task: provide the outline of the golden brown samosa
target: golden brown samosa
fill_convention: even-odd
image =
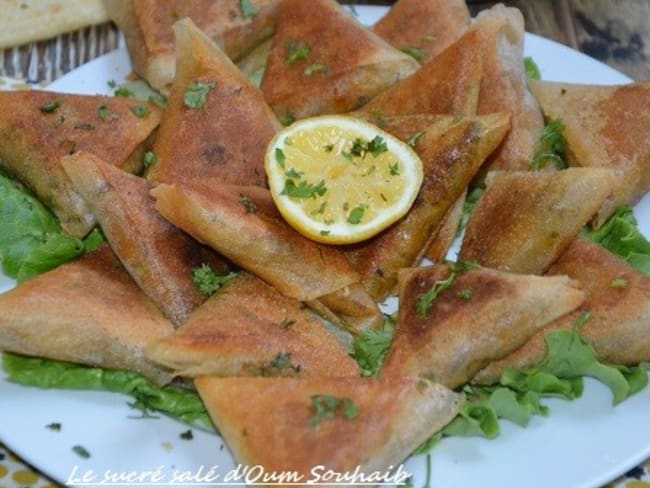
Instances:
[[[514,274],[459,263],[425,268],[404,269],[400,274],[400,305],[395,333],[390,351],[381,371],[381,376],[423,376],[430,377],[450,388],[455,388],[465,383],[487,364],[512,352],[523,344],[536,332],[553,320],[576,309],[585,299],[579,283],[564,277],[543,277]]]
[[[269,191],[264,188],[214,184],[190,187],[162,184],[154,188],[151,193],[156,200],[156,208],[166,218],[201,242],[208,245],[236,264],[261,278],[287,296],[308,303],[328,295],[327,308],[338,316],[336,308],[348,309],[347,299],[358,301],[354,296],[348,297],[345,289],[359,282],[359,275],[354,271],[345,257],[338,249],[311,241],[293,230],[280,215],[271,198]],[[373,301],[367,300],[362,303],[373,304],[366,315],[371,317],[370,322],[359,316],[356,321],[341,324],[355,331],[378,327],[382,322],[381,314]]]
[[[400,463],[420,444],[447,424],[457,413],[462,403],[462,396],[427,380],[393,377],[377,379],[359,378],[229,378],[203,377],[195,380],[196,387],[210,415],[237,462],[250,466],[261,465],[266,473],[296,472],[304,483],[311,478],[312,469],[320,467],[344,473],[387,473]]]
[[[399,0],[393,5],[388,13],[376,23],[373,29],[375,33],[397,48],[415,57],[418,61],[423,62],[434,57],[459,38],[469,27],[471,23],[470,13],[464,0]]]
[[[205,300],[193,282],[192,273],[194,268],[208,262],[216,273],[224,273],[227,269],[226,263],[162,217],[155,209],[155,202],[149,194],[150,186],[144,179],[129,174],[106,163],[89,153],[79,152],[60,160],[67,174],[94,214],[107,240],[127,270],[142,289],[175,325],[181,325],[195,308]]]
[[[464,119],[450,126],[447,119],[431,126],[418,138],[414,147],[424,164],[424,180],[418,196],[410,210],[400,221],[367,241],[346,248],[346,255],[355,269],[361,274],[364,284],[373,298],[379,301],[384,299],[396,289],[398,273],[401,268],[415,266],[427,250],[429,244],[450,208],[464,192],[469,182],[474,176],[487,156],[497,147],[509,127],[507,114],[495,114],[491,116]]]
[[[479,383],[490,383],[497,382],[505,368],[512,367],[525,370],[538,364],[544,359],[546,352],[545,336],[549,332],[560,329],[572,329],[587,312],[589,317],[577,330],[594,349],[599,360],[608,364],[625,365],[635,365],[650,360],[650,279],[605,249],[579,236],[548,271],[547,275],[565,275],[581,283],[586,294],[586,300],[578,310],[553,322],[536,334],[521,347],[506,357],[487,366],[477,374],[472,381]]]
[[[84,200],[75,190],[60,164],[61,157],[80,151],[88,151],[108,162],[129,172],[136,172],[142,169],[142,158],[150,135],[160,122],[160,111],[154,105],[131,99],[97,96],[77,95],[40,91],[28,91],[10,92],[0,92],[0,167],[17,177],[35,193],[37,197],[51,209],[59,219],[64,230],[75,237],[83,237],[96,223]]]
[[[362,112],[379,116],[391,116],[427,113],[432,114],[475,115],[477,109],[483,71],[483,61],[480,50],[481,38],[477,30],[471,30],[437,56],[426,63],[416,72],[401,82],[379,94],[359,110]]]
[[[411,57],[399,51],[360,24],[334,0],[284,0],[281,4],[277,27],[262,84],[262,90],[266,99],[280,119],[298,119],[325,113],[342,113],[357,109],[378,93],[416,71],[420,65]]]
[[[618,182],[615,195],[610,205],[600,211],[595,225],[600,226],[620,205],[634,205],[650,187],[650,148],[647,142],[648,138],[647,129],[650,125],[650,82],[645,82],[614,86],[578,85],[562,83],[534,82],[531,87],[547,118],[560,120],[564,126],[563,135],[567,143],[567,157],[571,166],[612,168],[616,173]]]
[[[161,124],[155,147],[156,163],[150,168],[146,178],[156,183],[164,182],[169,183],[199,181],[212,178],[223,183],[266,186],[264,158],[267,145],[281,126],[260,93],[219,48],[188,19],[175,23],[177,42],[178,70]]]
[[[241,272],[204,303],[174,335],[151,344],[146,351],[150,359],[171,369],[176,375],[193,377],[201,375],[236,376],[359,376],[358,367],[343,346],[305,306],[296,300],[285,297],[272,287],[250,274]]]
[[[0,296],[0,350],[106,368],[134,371],[144,375],[158,385],[164,385],[171,380],[171,373],[145,358],[144,349],[148,344],[172,334],[173,326],[160,312],[155,305],[139,288],[124,269],[107,244],[94,252],[27,281]]]
[[[155,88],[166,94],[174,78],[175,70],[174,34],[172,28],[173,23],[184,18],[189,18],[231,58],[236,60],[246,54],[265,39],[271,36],[274,30],[279,0],[252,0],[246,3],[239,0],[104,0],[107,13],[124,34],[134,70]]]
[[[475,261],[487,267],[520,273],[542,274],[551,264],[570,244],[587,222],[595,215],[612,192],[614,183],[613,171],[602,168],[572,168],[558,172],[500,171],[488,173],[486,190],[476,206],[468,222],[460,253],[460,259]]]
[[[512,127],[502,146],[491,157],[487,164],[487,169],[516,170],[527,170],[531,168],[532,161],[544,128],[544,120],[540,109],[529,89],[523,61],[524,21],[522,14],[518,9],[497,5],[491,9],[482,11],[477,17],[473,28],[479,32],[481,37],[479,55],[483,60],[483,73],[478,108],[478,114],[487,114],[499,111],[509,111],[512,115]]]

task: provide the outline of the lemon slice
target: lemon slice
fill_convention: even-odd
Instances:
[[[372,237],[405,215],[413,204],[422,183],[423,173],[421,160],[410,146],[372,124],[347,116],[332,115],[303,119],[294,123],[277,134],[270,143],[266,152],[265,167],[272,196],[278,209],[289,224],[302,234],[316,241],[332,244],[344,244],[358,242]]]

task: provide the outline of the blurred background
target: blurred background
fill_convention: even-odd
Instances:
[[[527,31],[552,39],[585,53],[621,71],[636,80],[650,80],[650,0],[504,0],[505,5],[517,7],[521,10],[526,20]],[[51,39],[19,45],[0,46],[0,75],[23,79],[36,83],[45,84],[88,61],[118,47],[119,35],[116,28],[109,22],[66,33]],[[499,2],[467,0],[472,15]],[[340,0],[344,3],[368,5],[393,5],[393,0]],[[6,7],[19,4],[13,0],[0,0],[1,15],[11,16]],[[29,6],[37,10],[38,0],[23,0],[20,7]],[[87,7],[97,0],[88,0]]]

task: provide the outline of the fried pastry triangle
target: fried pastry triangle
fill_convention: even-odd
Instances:
[[[476,114],[483,70],[483,62],[480,52],[481,35],[475,30],[471,30],[434,58],[425,63],[418,71],[401,82],[381,93],[360,109],[361,112],[383,116],[391,116],[427,113],[435,114],[472,115]]]
[[[498,145],[508,129],[508,114],[495,114],[491,116],[467,118],[455,123],[449,124],[450,117],[426,129],[418,139],[414,146],[424,165],[424,180],[418,196],[407,215],[395,224],[371,239],[357,245],[346,247],[346,255],[354,267],[362,276],[364,285],[375,300],[381,301],[396,290],[398,272],[402,268],[415,266],[423,255],[449,209],[464,192],[469,182],[473,178],[485,159]]]
[[[614,179],[613,171],[602,168],[571,168],[556,172],[500,171],[488,173],[486,191],[477,204],[468,223],[460,254],[461,259],[475,261],[485,266],[519,273],[542,274],[569,245],[588,221],[595,215],[612,192]]]
[[[463,397],[440,385],[413,378],[390,377],[379,379],[355,378],[229,378],[203,377],[195,380],[195,384],[211,416],[237,462],[251,466],[260,465],[267,472],[296,472],[304,483],[308,480],[312,469],[319,466],[339,472],[359,472],[369,475],[376,472],[389,472],[402,461],[421,443],[449,422],[457,414]]]
[[[455,388],[465,383],[487,364],[514,351],[545,325],[580,306],[584,299],[579,283],[564,277],[542,277],[513,274],[485,268],[469,268],[461,263],[423,268],[404,269],[400,274],[400,303],[397,326],[389,354],[381,371],[382,377],[391,375],[428,376],[450,388]]]
[[[190,187],[162,184],[153,189],[151,193],[156,199],[156,208],[166,218],[201,242],[205,243],[236,264],[259,277],[276,288],[284,295],[307,303],[328,296],[325,306],[338,316],[336,308],[349,309],[348,300],[360,301],[353,295],[346,293],[346,288],[359,282],[359,277],[339,250],[310,240],[299,234],[286,223],[277,210],[268,191],[262,188],[215,184]],[[353,321],[341,324],[355,331],[378,327],[382,322],[381,314],[372,300],[363,300],[364,304],[372,304],[365,317],[358,317]]]
[[[296,300],[285,297],[273,288],[254,276],[241,271],[195,311],[187,322],[172,336],[152,344],[147,348],[147,355],[150,359],[171,369],[178,375],[195,377],[201,375],[234,376],[303,376],[359,376],[358,368],[343,346],[305,306]]]
[[[589,319],[580,327],[579,332],[594,349],[599,360],[608,364],[635,365],[650,360],[650,278],[640,273],[623,261],[598,245],[579,236],[548,271],[548,275],[566,275],[582,283],[587,299],[579,309],[551,323],[514,352],[502,359],[490,364],[476,375],[472,382],[483,383],[497,382],[506,367],[525,369],[536,366],[544,359],[546,352],[544,337],[548,332],[563,328],[573,328],[580,317],[585,313],[589,313]]]
[[[143,350],[149,343],[172,334],[173,326],[133,281],[108,246],[104,245],[94,252],[27,281],[0,296],[0,350],[100,367],[136,371],[160,386],[171,381],[171,373],[147,360]]]
[[[483,75],[478,106],[478,114],[487,114],[500,111],[506,111],[512,113],[512,126],[501,147],[491,157],[487,164],[487,169],[518,170],[530,170],[532,160],[544,128],[544,120],[540,109],[535,99],[529,90],[523,62],[524,20],[518,9],[498,5],[477,15],[474,27],[481,35],[481,47],[479,55],[483,60]]]
[[[80,151],[88,151],[108,162],[131,172],[138,172],[142,167],[142,161],[147,139],[160,121],[160,110],[153,105],[131,99],[99,96],[74,95],[40,91],[22,91],[16,92],[2,91],[0,95],[0,167],[16,176],[35,193],[37,197],[51,209],[59,219],[64,230],[75,237],[83,237],[96,223],[85,202],[75,190],[60,164],[61,157]]]
[[[193,310],[205,300],[192,281],[192,269],[208,262],[216,273],[224,273],[228,265],[215,254],[204,247],[163,218],[155,209],[155,202],[149,194],[150,187],[146,181],[107,164],[89,153],[81,152],[62,158],[62,165],[78,192],[87,202],[112,248],[133,278],[143,290],[175,325],[181,325]]]
[[[621,205],[634,205],[650,187],[650,150],[646,128],[650,125],[650,82],[616,86],[577,85],[546,82],[534,82],[531,87],[547,118],[561,120],[564,126],[563,134],[567,142],[567,156],[571,165],[586,167],[611,167],[616,173],[618,182],[612,203],[600,211],[596,223],[598,227]]]
[[[238,69],[218,47],[189,20],[185,20],[175,23],[178,63],[177,76],[174,82],[155,146],[157,161],[149,170],[146,178],[157,183],[164,182],[168,183],[198,181],[208,178],[213,178],[223,183],[266,186],[264,167],[264,157],[267,144],[281,126],[271,110],[266,104],[261,93]]]
[[[166,93],[174,79],[175,69],[174,35],[172,26],[175,21],[188,17],[231,58],[237,60],[250,51],[265,39],[271,36],[275,28],[278,0],[253,0],[249,2],[252,10],[244,9],[240,0],[220,0],[216,1],[194,0],[104,0],[108,14],[124,34],[134,70],[155,88]]]
[[[409,53],[422,63],[434,57],[459,38],[469,28],[471,21],[470,13],[464,0],[399,0],[392,6],[390,10],[373,28],[374,32],[391,44],[404,52]]]
[[[267,101],[280,118],[300,118],[327,113],[344,113],[358,108],[374,96],[417,70],[419,65],[412,57],[399,51],[378,36],[362,26],[333,0],[284,0],[281,4],[276,32],[262,83],[262,90]]]

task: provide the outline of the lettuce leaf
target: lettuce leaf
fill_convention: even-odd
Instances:
[[[583,229],[583,235],[592,241],[604,247],[614,254],[628,262],[631,266],[645,274],[650,275],[650,243],[639,231],[637,221],[631,208],[624,207],[620,209],[597,230],[587,228]]]
[[[104,242],[101,232],[96,230],[83,240],[69,236],[63,232],[59,223],[55,216],[20,184],[5,174],[0,173],[0,260],[4,274],[21,282],[33,276],[46,272],[87,252],[96,248]]]
[[[2,366],[11,382],[32,387],[84,390],[97,390],[124,393],[134,398],[135,402],[132,406],[144,412],[150,410],[164,413],[185,423],[199,426],[216,431],[198,394],[188,389],[173,385],[158,387],[139,374],[132,372],[89,367],[61,361],[30,357],[4,352],[2,356]]]

